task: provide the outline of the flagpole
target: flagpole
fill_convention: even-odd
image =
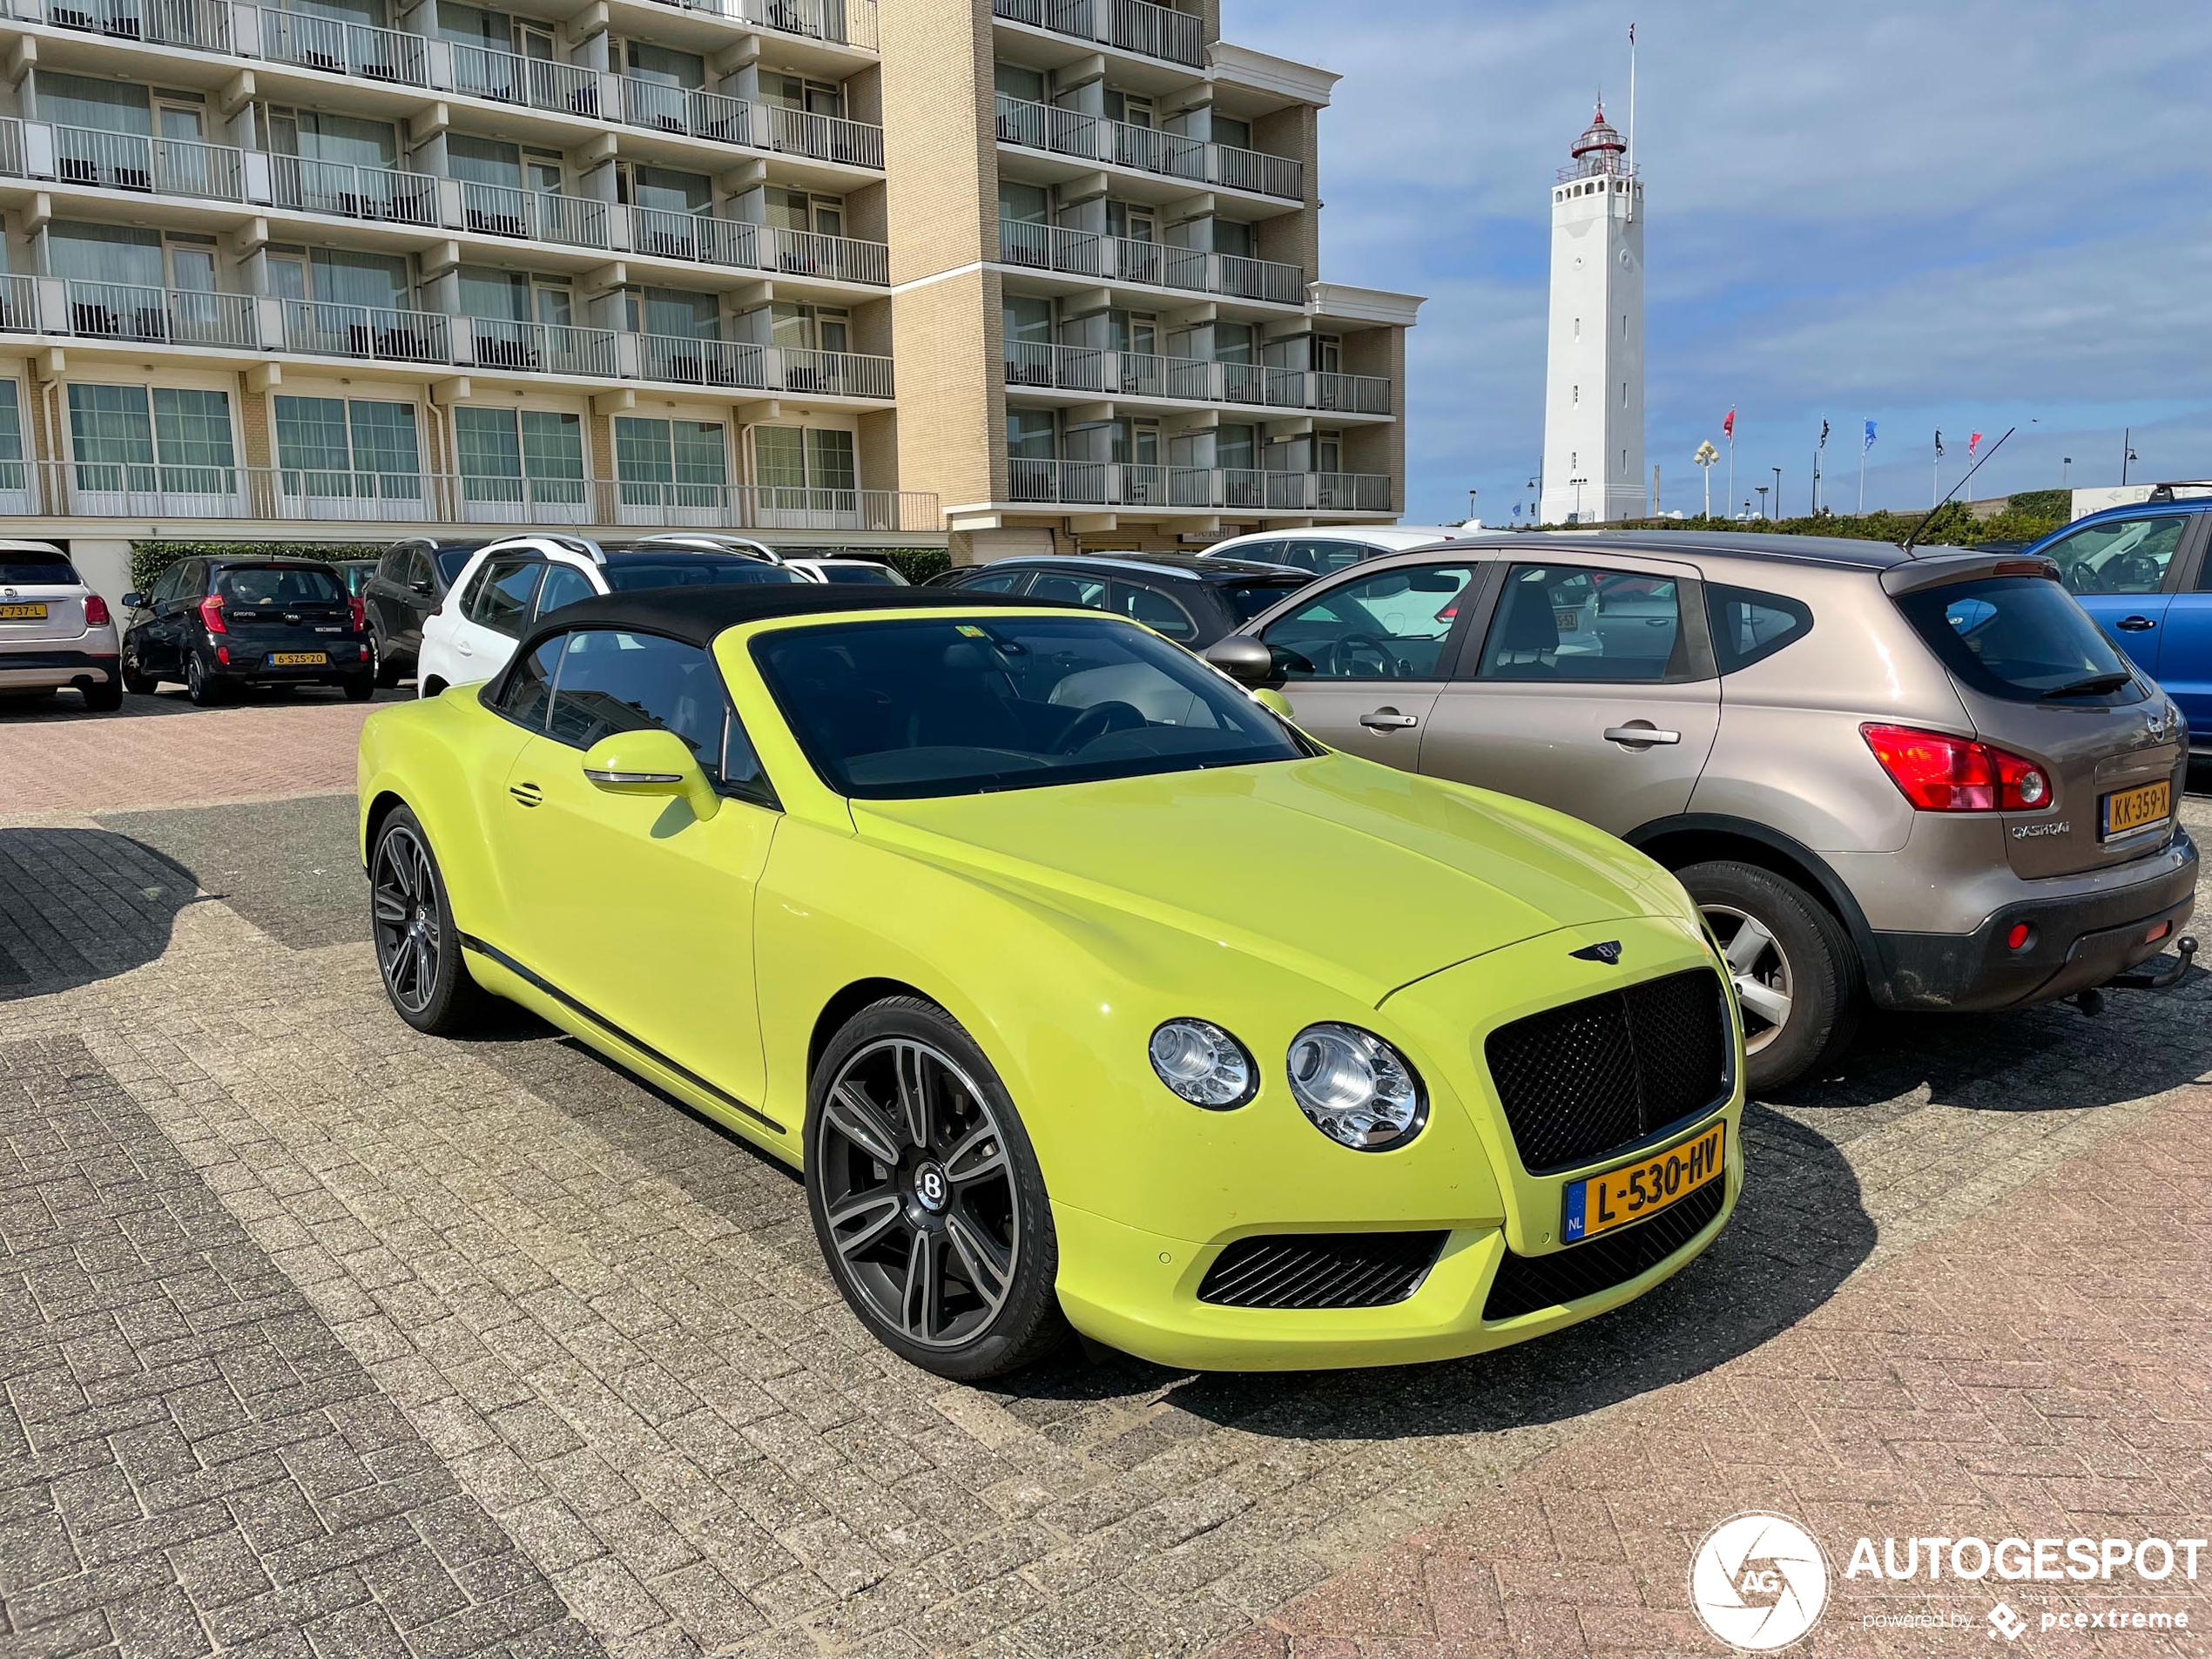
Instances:
[[[1865,457],[1871,445],[1863,439],[1858,488],[1858,515],[1863,516],[1865,512]]]
[[[1729,456],[1728,469],[1729,485],[1724,505],[1730,506],[1731,518],[1734,513],[1733,469],[1733,430],[1728,434],[1728,451]]]

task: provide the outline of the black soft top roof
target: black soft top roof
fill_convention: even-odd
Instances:
[[[516,653],[518,659],[547,637],[582,627],[613,627],[666,636],[704,647],[729,628],[768,620],[910,610],[970,612],[995,609],[1079,609],[1014,596],[920,587],[864,587],[806,583],[719,586],[695,585],[617,592],[573,602],[550,613]]]

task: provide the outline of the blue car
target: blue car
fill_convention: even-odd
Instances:
[[[2075,521],[2024,550],[2054,561],[2067,588],[2134,663],[2161,685],[2181,707],[2189,725],[2192,752],[2212,756],[2212,497],[2157,501],[2107,509]]]

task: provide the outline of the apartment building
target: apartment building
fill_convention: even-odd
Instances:
[[[1008,539],[1176,539],[1252,523],[1395,515],[1402,494],[1401,337],[1418,301],[1315,283],[1314,121],[1333,78],[1219,43],[1213,16],[1127,0],[524,0],[529,13],[445,0],[0,0],[0,532],[117,545],[143,536],[371,540],[430,527],[734,528],[818,547],[952,543],[962,556]]]

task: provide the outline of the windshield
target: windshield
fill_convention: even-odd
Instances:
[[[693,585],[721,585],[751,583],[789,583],[806,580],[792,570],[746,558],[688,555],[661,561],[625,560],[609,565],[606,575],[610,590],[620,591]]]
[[[1008,617],[986,612],[975,617],[857,623],[777,630],[753,641],[752,651],[786,719],[819,772],[839,793],[864,799],[937,797],[1291,759],[1313,752],[1251,698],[1179,648],[1140,629],[1101,617]]]
[[[870,564],[841,564],[826,563],[818,567],[826,581],[832,583],[883,585],[900,585],[898,577],[885,567]]]
[[[228,569],[222,573],[218,590],[226,606],[278,608],[302,605],[334,605],[343,603],[344,591],[336,576],[328,570],[277,567]]]
[[[0,554],[0,585],[78,585],[78,578],[69,561],[58,554],[19,551]]]
[[[442,583],[448,587],[457,580],[476,550],[474,545],[438,549],[435,555],[435,561]]]
[[[1952,672],[1974,689],[2016,702],[2080,698],[2115,704],[2138,701],[2147,695],[2134,682],[2127,662],[2090,617],[2058,583],[2044,577],[2006,577],[1968,581],[1909,593],[1898,601],[1901,610]]]
[[[1217,590],[1238,623],[1247,622],[1304,583],[1295,579],[1264,579],[1250,582],[1216,583]]]

